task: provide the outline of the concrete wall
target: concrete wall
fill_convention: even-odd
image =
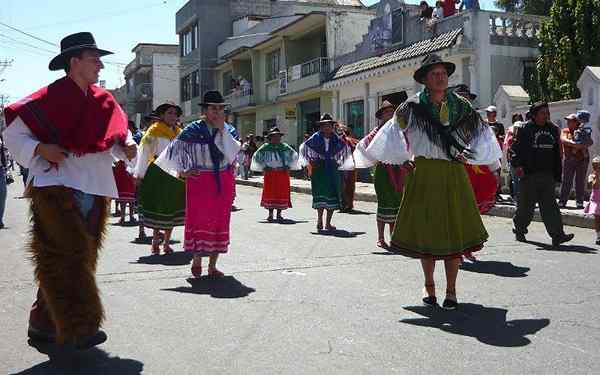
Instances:
[[[338,12],[328,12],[327,15],[326,31],[327,35],[327,53],[331,59],[331,67],[335,66],[335,57],[343,55],[352,52],[363,39],[363,35],[367,33],[371,21],[374,17],[373,13],[342,11]]]
[[[293,40],[286,40],[286,59],[288,67],[304,63],[319,57],[323,57],[321,53],[321,47],[323,42],[325,42],[325,30],[322,30],[322,32],[316,33],[304,38]]]
[[[180,85],[179,72],[177,67],[179,63],[179,59],[178,55],[157,53],[153,55],[153,68],[152,72],[153,90],[153,108],[155,108],[166,101],[172,101],[179,104],[180,98]]]

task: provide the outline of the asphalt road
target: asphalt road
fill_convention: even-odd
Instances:
[[[111,225],[97,274],[107,315],[104,326],[110,339],[98,348],[72,357],[53,352],[52,360],[27,345],[26,334],[28,312],[36,289],[30,264],[22,247],[27,235],[27,201],[16,199],[18,183],[10,186],[5,230],[0,231],[0,246],[3,257],[0,266],[0,374],[473,374],[600,374],[600,262],[593,230],[566,228],[577,235],[572,245],[556,251],[543,244],[550,242],[541,224],[535,223],[530,227],[529,244],[514,242],[509,219],[484,217],[491,238],[475,264],[466,264],[459,276],[458,293],[461,304],[458,312],[446,312],[420,307],[422,277],[419,262],[376,249],[375,204],[358,202],[359,215],[335,214],[334,223],[341,231],[335,236],[315,234],[315,213],[310,207],[310,195],[293,194],[294,208],[285,213],[292,221],[286,224],[265,223],[266,211],[258,207],[260,189],[238,186],[237,212],[233,213],[231,253],[221,258],[220,267],[230,276],[220,281],[202,280],[188,283],[190,257],[181,252],[180,242],[173,245],[178,252],[170,257],[149,257],[149,246],[132,243],[137,228]],[[444,296],[444,276],[441,264],[436,273],[439,296]],[[182,228],[175,230],[174,240],[182,240]]]

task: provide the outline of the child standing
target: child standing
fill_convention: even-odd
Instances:
[[[596,243],[598,245],[600,245],[600,156],[595,156],[592,161],[592,173],[588,177],[588,185],[592,190],[592,192],[589,201],[585,207],[584,213],[594,215],[595,219],[595,227],[597,236]]]

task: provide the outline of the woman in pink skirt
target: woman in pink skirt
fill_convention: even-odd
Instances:
[[[224,277],[223,273],[216,268],[219,254],[228,252],[230,219],[234,193],[234,165],[240,146],[233,127],[225,123],[224,102],[222,95],[217,91],[207,91],[201,104],[205,118],[189,124],[158,158],[156,164],[167,172],[186,180],[186,204],[184,249],[194,254],[191,271],[194,277],[200,277],[202,273],[202,257],[209,257],[208,276],[215,277]]]

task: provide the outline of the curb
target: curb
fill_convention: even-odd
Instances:
[[[584,228],[594,229],[595,225],[594,218],[590,216],[576,213],[562,212],[562,216],[563,224],[567,226],[572,226]],[[488,216],[508,218],[512,218],[516,210],[514,206],[499,205],[494,207],[484,215]],[[376,194],[372,193],[357,192],[355,195],[355,201],[377,202]],[[263,182],[239,179],[236,179],[236,184],[246,186],[261,188],[263,187]],[[291,191],[293,192],[305,194],[311,194],[311,188],[291,185]],[[533,221],[542,222],[541,217],[538,209],[536,209],[534,215]]]

